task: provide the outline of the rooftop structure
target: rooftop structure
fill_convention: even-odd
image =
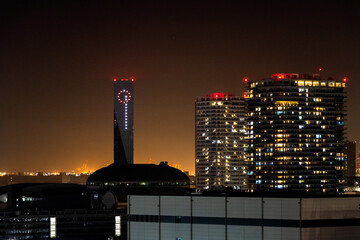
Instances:
[[[189,180],[188,176],[180,170],[169,166],[165,163],[160,163],[159,165],[151,164],[133,164],[125,166],[119,166],[114,164],[100,169],[95,172],[88,178],[87,183],[88,186],[130,186],[128,185],[151,186],[157,185],[164,186],[189,185]]]
[[[346,141],[346,152],[347,158],[346,171],[346,175],[348,183],[349,185],[349,181],[351,181],[355,178],[356,174],[356,141]]]
[[[87,181],[87,186],[91,193],[91,208],[96,209],[104,209],[121,208],[126,207],[127,195],[132,194],[147,194],[151,195],[156,194],[183,194],[191,192],[190,181],[188,176],[180,170],[169,166],[163,162],[158,165],[152,164],[137,164],[119,165],[115,164],[99,169],[90,176]]]

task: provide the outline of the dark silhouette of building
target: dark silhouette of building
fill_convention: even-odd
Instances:
[[[114,79],[114,163],[123,165],[128,164],[133,164],[133,135],[134,113],[134,79],[132,78],[130,79]],[[125,155],[125,158],[122,156]]]
[[[346,166],[346,177],[347,185],[349,186],[353,186],[355,182],[356,172],[356,141],[346,141],[346,153],[347,157]]]
[[[360,152],[359,152],[357,157],[356,160],[356,167],[355,165],[356,173],[356,177],[359,178],[360,176]]]
[[[351,178],[355,177],[356,173],[355,164],[356,166],[356,141],[346,141],[346,146],[347,162],[347,166],[346,177],[350,177]]]
[[[91,192],[91,207],[95,209],[109,209],[126,207],[127,195],[148,194],[152,195],[155,194],[188,194],[190,191],[190,181],[187,175],[180,170],[169,166],[163,162],[158,165],[152,164],[140,164],[118,165],[114,164],[100,169],[95,172],[88,178],[87,183],[88,188]]]
[[[51,238],[62,239],[108,239],[109,237],[113,239],[126,239],[126,211],[121,209],[103,210],[90,210],[90,195],[85,185],[53,183],[27,183],[10,185],[0,188],[0,239],[47,239]]]

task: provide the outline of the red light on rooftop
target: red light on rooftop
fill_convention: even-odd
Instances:
[[[118,80],[115,78],[112,80],[115,82]]]
[[[210,94],[210,97],[216,99],[220,98],[225,97],[225,94],[223,93],[214,93]]]
[[[278,73],[276,74],[272,74],[271,77],[274,78],[279,79],[277,80],[281,79],[284,79],[286,74],[284,73]]]
[[[321,68],[319,68],[318,71],[320,72],[324,69]]]
[[[134,78],[132,78],[131,81],[134,82]]]
[[[347,78],[343,78],[342,80],[343,82],[347,82]]]
[[[248,78],[244,78],[244,82],[248,82]]]

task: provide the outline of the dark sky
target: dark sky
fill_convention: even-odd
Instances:
[[[316,72],[319,67],[325,68],[322,76],[349,77],[347,130],[349,140],[359,140],[360,66],[360,1],[239,1],[195,1],[134,1],[72,1],[61,0],[31,1],[1,0],[0,8],[0,171],[18,171],[69,170],[77,168],[87,161],[90,169],[100,168],[113,160],[113,107],[112,78],[135,76],[135,163],[147,163],[149,159],[181,164],[184,169],[194,170],[194,98],[213,92],[227,92],[243,95],[243,76],[252,79],[267,77],[276,72]]]

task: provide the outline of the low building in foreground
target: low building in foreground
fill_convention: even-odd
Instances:
[[[126,239],[126,210],[122,209],[90,209],[90,195],[85,185],[53,183],[28,183],[26,184],[17,184],[0,187],[0,239],[47,239],[51,238],[71,240],[88,239]]]
[[[300,195],[292,197],[277,195],[253,195],[243,194],[239,196],[203,196],[199,195],[185,196],[139,196],[132,195],[128,196],[128,240],[153,239],[196,240],[226,240],[251,239],[268,240],[272,239],[301,240],[315,239],[320,240],[345,239],[350,240],[360,239],[360,196],[310,195]]]

